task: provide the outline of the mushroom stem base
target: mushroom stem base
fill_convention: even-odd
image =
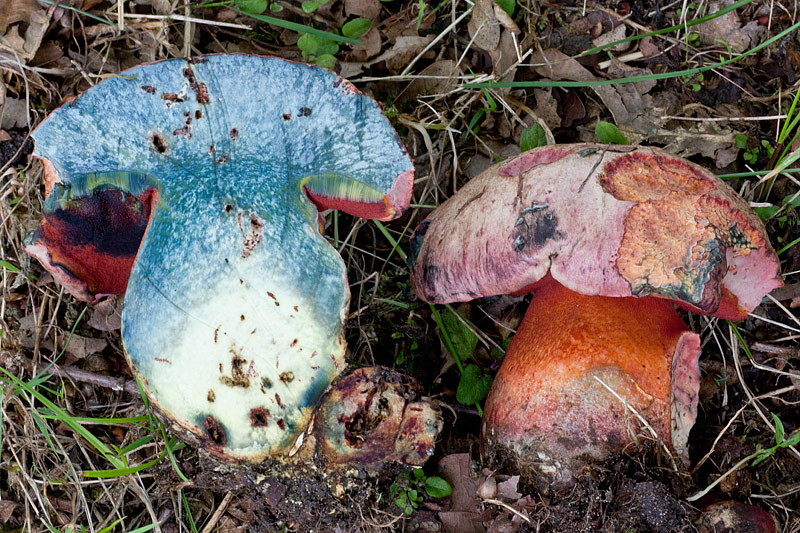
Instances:
[[[525,470],[533,469],[553,481],[567,481],[576,469],[589,461],[603,460],[646,439],[659,441],[683,462],[688,461],[686,438],[695,418],[699,383],[698,359],[700,351],[699,337],[688,330],[669,302],[655,298],[615,298],[580,295],[569,290],[548,276],[536,286],[533,300],[510,346],[487,399],[482,432],[483,455],[492,456],[502,447]]]

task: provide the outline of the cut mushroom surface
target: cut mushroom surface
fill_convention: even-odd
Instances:
[[[286,453],[306,426],[319,398],[344,367],[343,323],[349,296],[344,264],[337,252],[319,232],[318,210],[337,207],[355,215],[389,220],[401,214],[410,201],[413,167],[399,139],[377,104],[332,72],[275,58],[219,54],[190,60],[170,60],[137,67],[101,83],[52,113],[34,132],[35,155],[44,162],[49,194],[41,227],[29,238],[27,247],[75,296],[91,302],[108,293],[126,292],[122,322],[123,341],[133,369],[153,402],[182,428],[196,435],[220,456],[253,460]]]

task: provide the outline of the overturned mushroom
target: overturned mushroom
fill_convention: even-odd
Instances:
[[[533,300],[508,350],[486,402],[481,438],[485,454],[510,457],[524,470],[534,469],[551,481],[567,480],[585,459],[602,459],[635,441],[637,435],[655,436],[683,460],[688,462],[687,437],[696,417],[700,338],[686,329],[672,306],[733,320],[743,319],[771,289],[781,285],[778,260],[756,215],[726,184],[698,166],[654,148],[608,147],[587,145],[541,147],[494,166],[468,183],[418,227],[414,239],[413,288],[421,298],[432,303],[463,301],[485,296],[533,291]]]
[[[398,138],[376,103],[331,72],[274,58],[220,54],[191,60],[170,60],[133,68],[123,76],[110,78],[55,111],[35,130],[36,155],[44,163],[48,196],[41,225],[28,239],[27,248],[70,292],[91,303],[106,294],[126,292],[121,330],[129,362],[151,400],[178,428],[202,441],[218,456],[256,461],[269,456],[285,457],[301,440],[320,398],[344,368],[343,324],[349,296],[344,263],[320,233],[318,210],[335,207],[357,216],[391,220],[408,208],[414,168]],[[386,454],[396,457],[393,444]]]

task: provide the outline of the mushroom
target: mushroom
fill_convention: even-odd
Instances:
[[[770,290],[781,285],[779,263],[760,220],[726,184],[702,168],[659,149],[581,144],[543,147],[498,164],[473,179],[421,223],[412,240],[412,283],[417,296],[431,303],[457,302],[492,295],[533,293],[531,303],[506,354],[486,401],[482,427],[483,453],[498,460],[512,459],[520,469],[551,482],[568,481],[587,460],[601,460],[633,443],[642,434],[657,438],[683,461],[688,461],[687,437],[697,415],[699,337],[687,329],[672,306],[731,320],[742,320]]]
[[[321,233],[319,210],[335,208],[357,216],[389,220],[400,216],[410,201],[414,167],[396,134],[376,103],[337,75],[323,69],[272,58],[242,55],[215,55],[189,60],[169,60],[141,66],[106,80],[53,112],[34,132],[35,154],[44,164],[47,196],[42,224],[27,240],[27,248],[75,297],[93,303],[104,295],[125,292],[121,332],[128,361],[154,406],[185,436],[199,440],[220,457],[253,461],[296,453],[318,402],[345,365],[343,329],[349,296],[344,262]],[[442,425],[437,410],[429,405],[429,432]],[[393,445],[387,454],[397,456]]]

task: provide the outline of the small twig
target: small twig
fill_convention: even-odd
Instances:
[[[524,520],[529,524],[531,524],[530,518],[525,515],[507,504],[499,500],[495,499],[484,499],[483,502],[500,506],[510,511],[517,516]]]
[[[227,493],[220,504],[215,511],[206,525],[202,530],[201,533],[209,533],[213,530],[217,523],[221,518],[226,510],[233,496],[233,492],[227,492]]]
[[[52,375],[111,389],[115,391],[122,391],[139,397],[139,390],[135,381],[126,379],[122,377],[107,376],[86,371],[80,369],[72,366],[60,366],[53,364],[39,371],[42,373]],[[33,363],[26,358],[22,358],[20,364],[25,367],[27,371],[33,371]]]

